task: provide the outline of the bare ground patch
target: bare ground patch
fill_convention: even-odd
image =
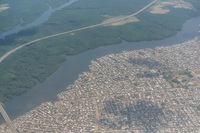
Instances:
[[[127,23],[136,22],[140,21],[140,20],[133,16],[131,17],[123,16],[120,16],[116,17],[111,17],[108,19],[102,22],[103,25],[104,23],[104,26],[116,26],[123,25]],[[106,17],[108,17],[107,15]]]
[[[9,8],[10,8],[8,4],[4,4],[0,5],[0,12]]]
[[[164,7],[168,6],[172,6],[174,8],[180,8],[193,10],[193,6],[188,2],[186,2],[183,0],[171,0],[163,1],[159,0],[155,6],[154,5],[150,11],[150,13],[155,14],[165,14],[171,11],[168,9],[164,9]]]
[[[168,9],[163,9],[163,6],[161,5],[157,5],[155,6],[154,6],[150,12],[153,14],[165,14],[171,11]]]

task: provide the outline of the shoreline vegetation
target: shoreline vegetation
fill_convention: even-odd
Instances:
[[[200,41],[198,36],[195,39],[171,46],[163,47],[157,47],[154,49],[149,48],[124,52],[116,54],[109,54],[93,60],[89,66],[89,71],[84,72],[77,77],[73,84],[69,85],[66,90],[57,95],[58,100],[51,102],[45,102],[25,113],[19,116],[12,121],[16,130],[23,132],[71,132],[78,133],[82,132],[87,133],[87,132],[102,133],[108,132],[112,133],[119,132],[136,132],[140,133],[147,132],[167,132],[171,133],[184,131],[188,133],[195,133],[199,130],[200,108],[199,101],[200,97],[199,93],[200,77]],[[8,126],[4,125],[0,128],[0,133],[11,132]]]
[[[25,25],[30,23],[36,19],[44,12],[47,10],[48,10],[48,5],[52,7],[53,8],[55,8],[63,4],[69,0],[59,0],[59,2],[56,0],[42,0],[44,1],[36,0],[33,1],[29,0],[20,0],[16,1],[10,0],[1,0],[0,3],[0,8],[1,6],[1,5],[5,5],[10,8],[6,9],[8,10],[2,11],[0,13],[0,33],[10,30],[19,24],[21,25]]]
[[[66,56],[62,55],[74,55],[93,48],[120,43],[122,39],[128,41],[134,42],[135,41],[146,41],[162,39],[174,35],[181,30],[183,24],[192,17],[197,16],[197,13],[191,10],[179,8],[174,8],[169,5],[170,12],[163,14],[152,14],[147,10],[135,16],[139,21],[117,26],[104,26],[88,29],[71,34],[63,35],[41,41],[25,47],[16,52],[14,55],[10,55],[4,62],[0,64],[0,101],[4,102],[10,99],[14,96],[19,95],[25,92],[29,89],[33,87],[36,83],[44,81],[49,76],[58,68],[60,63],[66,60]],[[80,0],[80,1],[60,11],[55,12],[49,20],[42,25],[30,28],[13,35],[8,36],[5,41],[0,42],[0,51],[6,52],[7,50],[25,43],[31,40],[50,35],[54,33],[59,33],[67,30],[71,30],[96,24],[105,21],[106,18],[101,15],[117,16],[124,15],[128,15],[139,10],[153,1],[142,0],[139,2],[136,0],[126,0],[126,2],[119,0],[112,0],[108,1],[104,0],[100,1],[95,0]],[[115,2],[115,6],[111,6],[113,2]]]

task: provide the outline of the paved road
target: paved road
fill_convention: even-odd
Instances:
[[[92,28],[105,25],[108,24],[116,22],[120,22],[121,21],[132,17],[140,13],[152,5],[156,2],[158,1],[156,0],[154,0],[154,1],[147,5],[137,12],[128,16],[118,19],[108,22],[101,23],[99,24],[93,25],[86,27],[81,28],[73,30],[60,33],[52,35],[51,35],[37,39],[24,44],[10,51],[3,55],[0,59],[0,63],[4,61],[7,57],[23,47],[36,42],[46,39],[62,35],[67,34],[74,32],[83,30]]]
[[[2,62],[9,56],[18,50],[30,44],[46,39],[62,35],[67,34],[74,32],[83,30],[92,28],[105,25],[108,24],[116,22],[119,22],[132,17],[138,14],[146,9],[155,3],[158,0],[154,0],[154,1],[147,5],[137,12],[131,15],[118,19],[108,22],[104,22],[99,24],[93,25],[86,27],[81,28],[69,31],[56,34],[44,37],[37,39],[34,40],[24,44],[17,47],[12,50],[9,51],[0,58],[0,63]],[[2,115],[5,120],[7,125],[9,126],[13,133],[17,133],[17,132],[13,125],[12,126],[12,122],[3,108],[1,104],[0,105],[0,111]],[[93,101],[95,105],[96,115],[97,120],[101,119],[99,118],[99,114],[97,105],[96,100],[97,99],[93,98]],[[96,124],[95,128],[94,133],[98,132],[98,124]]]
[[[93,97],[93,104],[95,105],[95,109],[96,119],[98,122],[100,119],[98,108],[97,104],[96,99],[97,98]],[[97,122],[95,125],[94,133],[97,133],[98,132],[98,128],[99,126]]]
[[[0,113],[1,113],[3,117],[6,122],[6,123],[10,129],[11,129],[12,133],[17,133],[17,132],[13,125],[11,120],[10,119],[2,106],[0,102]]]

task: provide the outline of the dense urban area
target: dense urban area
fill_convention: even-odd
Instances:
[[[119,43],[123,40],[132,42],[158,40],[174,35],[181,29],[186,20],[199,15],[200,3],[198,0],[160,0],[140,1],[134,0],[133,4],[129,4],[130,0],[125,1],[105,0],[87,0],[83,1],[79,0],[68,0],[74,4],[68,7],[63,7],[62,11],[58,8],[67,1],[46,0],[39,4],[39,0],[34,1],[32,5],[28,2],[23,5],[27,8],[21,8],[23,4],[15,4],[11,0],[5,4],[4,2],[0,2],[0,12],[4,21],[0,22],[1,32],[16,26],[19,22],[12,21],[12,18],[25,25],[33,21],[42,12],[48,9],[57,11],[44,24],[23,30],[0,39],[0,112],[5,120],[5,124],[0,125],[0,133],[40,133],[44,132],[61,133],[200,133],[200,36],[184,43],[166,47],[157,47],[154,49],[149,48],[131,51],[127,51],[117,54],[110,54],[91,61],[88,71],[79,75],[77,80],[67,87],[65,91],[57,95],[57,101],[41,103],[41,105],[11,121],[3,107],[2,103],[11,99],[15,96],[24,93],[38,83],[42,82],[54,72],[55,72],[61,62],[66,61],[66,56],[78,54],[89,49]],[[15,14],[17,7],[22,9],[21,13]],[[25,13],[29,13],[22,19],[20,15]],[[32,12],[32,8],[36,8],[37,12]],[[34,3],[39,6],[37,8],[33,7]],[[122,5],[125,10],[121,13]],[[23,3],[26,0],[19,0]],[[114,1],[116,5],[112,7]],[[104,4],[108,6],[104,9]],[[47,7],[46,3],[50,2]]]
[[[91,62],[90,71],[79,75],[79,77],[72,85],[68,86],[66,91],[58,94],[58,101],[54,102],[47,102],[42,104],[33,110],[19,117],[12,122],[17,131],[22,132],[48,132],[87,133],[93,132],[96,133],[144,133],[152,133],[156,132],[165,133],[190,133],[198,133],[198,129],[200,125],[200,41],[199,37],[194,39],[194,40],[168,47],[160,47],[153,49],[145,49],[108,55]],[[0,126],[0,133],[11,132],[9,128],[5,125]]]
[[[65,4],[74,3],[69,6],[65,7],[61,10],[56,9],[62,7],[63,1],[67,2],[69,0],[46,0],[42,1],[38,0],[33,1],[21,0],[16,1],[10,0],[3,0],[0,4],[0,8],[5,10],[0,12],[0,30],[7,30],[17,25],[15,20],[22,21],[22,26],[27,23],[32,21],[37,18],[39,12],[49,7],[44,3],[45,1],[51,5],[54,11],[49,19],[40,25],[27,28],[14,34],[11,34],[2,39],[0,33],[0,81],[0,102],[5,102],[10,100],[15,96],[21,95],[35,86],[39,82],[41,83],[57,70],[60,64],[66,60],[66,56],[78,54],[82,52],[102,46],[113,45],[122,42],[122,40],[134,42],[141,41],[159,40],[174,35],[181,30],[184,23],[189,19],[198,15],[197,9],[192,5],[198,5],[182,0],[139,0],[116,0],[71,0]],[[47,12],[51,10],[50,6]]]

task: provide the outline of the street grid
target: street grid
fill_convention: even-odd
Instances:
[[[200,82],[200,75],[194,72],[194,70],[200,70],[200,41],[198,37],[190,41],[168,47],[158,47],[154,49],[145,49],[128,52],[124,52],[119,54],[112,54],[99,58],[91,63],[89,72],[83,72],[73,84],[67,87],[67,91],[58,94],[58,101],[54,102],[49,102],[43,103],[38,107],[31,111],[19,117],[13,121],[14,126],[19,130],[23,132],[50,132],[73,133],[144,133],[148,132],[149,133],[197,133],[200,125],[200,84],[191,84],[194,82]],[[192,71],[193,79],[187,89],[182,87],[174,87],[163,77],[163,73],[170,72],[176,72],[178,71]],[[8,133],[12,131],[4,125],[0,127],[0,133]]]

